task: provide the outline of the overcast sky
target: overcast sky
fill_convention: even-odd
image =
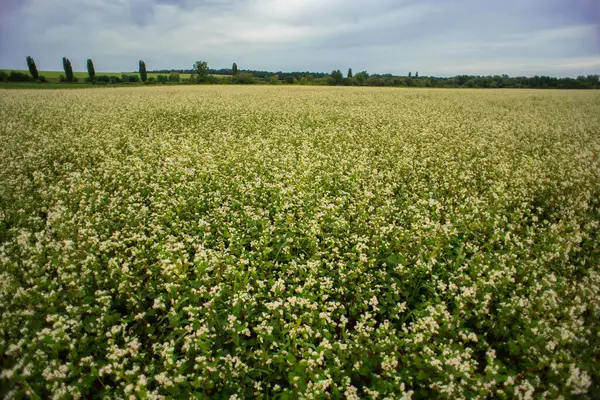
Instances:
[[[403,75],[417,71],[422,75],[489,74],[575,76],[582,74],[600,74],[600,0],[219,0],[0,0],[0,68],[26,69],[25,57],[31,54],[40,70],[61,70],[61,57],[69,57],[76,71],[84,71],[86,59],[92,57],[98,72],[136,71],[138,59],[145,60],[148,70],[190,68],[195,60],[206,60],[211,68],[229,68],[234,60],[241,69],[329,72],[333,69],[390,73]]]

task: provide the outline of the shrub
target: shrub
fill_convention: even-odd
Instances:
[[[252,73],[238,73],[232,77],[231,80],[232,83],[241,84],[250,84],[254,83],[254,78]],[[221,78],[219,79],[223,79],[225,78]]]
[[[71,79],[67,79],[64,75],[60,75],[59,78],[59,82],[64,83],[78,83],[79,79],[74,76],[73,75]]]
[[[137,74],[135,75],[122,74],[121,78],[123,82],[127,82],[132,83],[140,82],[140,78]]]
[[[25,73],[24,73],[17,71],[10,71],[10,73],[8,77],[8,81],[15,82],[31,82],[32,80],[31,76]]]

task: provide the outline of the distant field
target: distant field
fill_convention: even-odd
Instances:
[[[60,75],[65,75],[64,71],[39,71],[39,75],[44,77],[51,82],[58,81]],[[140,76],[138,72],[102,72],[96,71],[97,76],[104,75],[113,76],[117,76],[119,77],[123,74],[132,75],[136,75]],[[74,72],[74,76],[79,79],[84,79],[88,77],[88,73],[79,71],[78,72]],[[9,73],[13,71],[29,74],[29,70],[2,69],[0,69],[2,71]],[[156,77],[159,75],[169,75],[169,73],[148,73],[148,77]],[[180,73],[180,79],[189,79],[192,74]],[[225,75],[219,75],[211,74],[218,78],[223,78]]]
[[[0,89],[38,89],[42,90],[51,89],[67,89],[74,88],[78,89],[107,87],[128,86],[122,84],[104,85],[100,86],[89,83],[60,83],[52,82],[48,84],[44,83],[28,82],[0,82]],[[132,85],[143,85],[141,84],[129,84]]]
[[[49,80],[58,80],[61,75],[65,75],[64,71],[39,71],[39,75],[44,77]],[[120,76],[126,72],[96,72],[97,75]],[[74,72],[75,77],[79,79],[83,79],[89,76],[87,72]],[[28,70],[1,69],[0,71],[4,71],[10,74],[10,71],[14,71],[29,74]],[[132,73],[125,73],[132,75],[137,73],[130,72]]]

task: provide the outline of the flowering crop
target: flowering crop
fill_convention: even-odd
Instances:
[[[567,398],[600,393],[600,112],[600,94],[594,92],[437,90],[291,87],[169,87],[0,92],[0,392],[1,396],[155,398],[163,397],[272,398]]]

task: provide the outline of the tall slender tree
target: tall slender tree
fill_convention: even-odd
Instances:
[[[412,73],[410,71],[408,75],[409,78],[412,77]]]
[[[232,66],[232,75],[237,75],[238,71],[238,67],[236,63],[234,62]]]
[[[94,82],[95,80],[95,70],[94,65],[92,59],[87,59],[87,70],[91,81]]]
[[[146,66],[144,61],[140,60],[139,63],[139,69],[140,79],[144,82],[148,81],[147,80],[147,75]]]
[[[32,77],[36,80],[38,80],[39,76],[39,75],[35,62],[31,56],[27,56],[27,58],[26,58],[29,71]]]
[[[419,77],[418,70],[415,74],[415,78],[418,78]]]
[[[69,59],[65,57],[64,56],[62,60],[63,64],[63,67],[67,81],[71,82],[74,80],[74,76],[73,72],[72,65]]]
[[[353,77],[352,67],[351,69],[350,67],[347,74],[347,78],[350,79],[354,78]]]

